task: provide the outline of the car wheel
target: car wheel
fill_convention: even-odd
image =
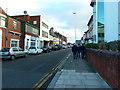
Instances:
[[[27,57],[28,53],[27,55],[26,53],[24,57]]]
[[[37,52],[36,54],[38,55],[40,53]]]
[[[11,60],[15,60],[15,56],[11,56]]]

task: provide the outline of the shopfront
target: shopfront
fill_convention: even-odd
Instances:
[[[35,47],[40,48],[40,39],[37,37],[36,37],[29,35],[25,35],[25,50],[29,49],[31,47]]]

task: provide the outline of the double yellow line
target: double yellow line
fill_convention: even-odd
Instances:
[[[38,90],[36,89],[41,88],[46,81],[58,70],[64,60],[61,60],[55,67],[56,68],[52,68],[52,72],[50,73],[45,74],[45,76],[36,83],[32,88],[37,88],[34,90]],[[69,58],[68,57],[72,54],[69,54],[67,58],[65,60]]]

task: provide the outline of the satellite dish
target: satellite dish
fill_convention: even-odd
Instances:
[[[23,13],[26,14],[27,14],[27,13],[26,9]]]

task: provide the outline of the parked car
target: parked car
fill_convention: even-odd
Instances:
[[[52,50],[57,50],[58,48],[55,44],[53,47],[52,45]]]
[[[60,45],[55,45],[57,46],[57,50],[63,49],[62,48],[62,46]]]
[[[31,54],[39,54],[43,52],[43,50],[36,47],[31,47],[28,49],[28,53]]]
[[[68,48],[67,45],[63,45],[62,48],[64,49]]]
[[[62,46],[60,45],[54,45],[53,47],[52,45],[52,50],[58,50],[62,49]]]
[[[51,47],[44,47],[43,49],[43,53],[47,53],[51,51]]]
[[[11,47],[9,48],[2,48],[0,51],[0,58],[5,59],[9,59],[13,60],[18,57],[26,57],[28,54],[29,53],[20,48],[16,47]]]

